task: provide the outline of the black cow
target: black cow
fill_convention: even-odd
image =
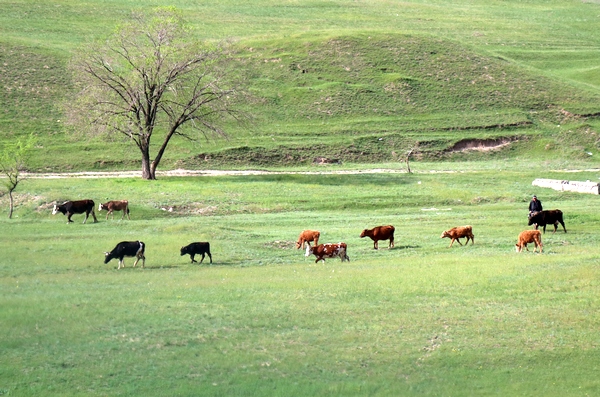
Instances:
[[[180,249],[181,256],[189,254],[191,258],[191,263],[198,262],[193,259],[196,254],[202,255],[200,263],[204,260],[206,254],[210,257],[210,262],[212,265],[212,257],[210,251],[210,246],[209,242],[194,242]]]
[[[546,225],[554,225],[554,233],[556,232],[559,222],[563,227],[565,234],[567,231],[563,219],[563,214],[561,210],[556,209],[554,210],[546,210],[530,213],[529,218],[528,225],[535,225],[535,229],[537,230],[539,226],[543,226],[543,230],[545,234]]]
[[[60,212],[64,215],[67,215],[67,223],[73,222],[70,217],[74,214],[80,214],[84,213],[86,214],[85,218],[83,222],[85,224],[88,218],[90,213],[91,213],[94,219],[94,222],[98,222],[94,210],[95,204],[93,200],[81,200],[77,201],[67,201],[60,205],[54,205],[52,213],[54,215]]]
[[[133,266],[134,268],[140,259],[143,259],[142,268],[146,267],[145,266],[145,244],[140,241],[124,241],[117,244],[115,248],[110,252],[105,252],[105,258],[104,263],[107,264],[110,260],[118,258],[119,262],[118,269],[125,266],[123,262],[124,257],[135,257],[137,258]]]

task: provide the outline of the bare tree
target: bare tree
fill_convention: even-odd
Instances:
[[[121,134],[133,141],[140,151],[142,159],[142,178],[147,179],[156,179],[156,170],[172,138],[177,135],[190,139],[200,136],[226,136],[220,125],[228,116],[241,121],[240,113],[235,110],[235,101],[242,92],[233,80],[231,70],[234,60],[227,44],[202,44],[192,38],[177,10],[171,7],[156,8],[150,15],[136,14],[102,44],[82,51],[72,64],[78,94],[68,107],[69,121],[79,129],[91,133],[103,132]],[[151,159],[151,140],[154,134],[159,141],[155,156]]]
[[[19,184],[23,179],[21,174],[25,169],[27,160],[34,145],[34,138],[31,134],[26,140],[18,139],[16,142],[7,144],[0,154],[0,169],[3,175],[7,178],[2,180],[5,187],[6,187],[9,195],[9,219],[11,219],[14,211],[14,202],[13,193]]]

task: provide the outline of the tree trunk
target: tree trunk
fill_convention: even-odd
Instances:
[[[150,160],[149,149],[149,145],[145,142],[140,148],[142,156],[142,178],[148,180],[156,180],[155,173],[155,167],[152,167]]]
[[[9,197],[10,201],[9,206],[9,219],[12,219],[14,204],[14,202],[12,192],[14,190],[9,190]]]

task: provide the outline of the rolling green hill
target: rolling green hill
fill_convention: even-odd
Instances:
[[[200,40],[235,38],[238,51],[237,70],[248,78],[248,91],[254,96],[245,108],[255,119],[251,127],[227,125],[229,140],[201,141],[173,141],[160,168],[184,167],[195,168],[261,166],[296,166],[309,164],[318,156],[350,163],[377,163],[395,161],[410,148],[416,147],[417,159],[453,158],[452,145],[464,139],[489,139],[519,142],[495,157],[527,153],[534,158],[574,158],[585,162],[600,146],[596,135],[600,125],[600,38],[596,35],[600,5],[594,2],[562,2],[534,1],[523,3],[478,1],[460,5],[443,1],[419,1],[399,3],[331,1],[226,3],[212,4],[176,2]],[[149,2],[110,1],[72,4],[64,0],[38,4],[0,1],[5,12],[0,18],[0,82],[4,91],[0,99],[0,141],[34,132],[40,141],[31,165],[32,170],[138,169],[138,152],[118,137],[84,137],[66,132],[61,104],[68,98],[71,79],[66,68],[72,53],[87,42],[107,36],[131,10],[154,5]]]

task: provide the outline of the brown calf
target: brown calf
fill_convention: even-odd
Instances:
[[[297,243],[296,241],[296,249],[300,249],[300,248],[304,249],[305,243],[309,246],[310,246],[310,242],[314,242],[314,246],[318,246],[318,241],[320,237],[320,232],[318,231],[309,230],[305,230],[300,233]]]
[[[106,219],[108,219],[109,215],[112,214],[112,219],[114,219],[114,211],[123,211],[123,214],[121,220],[123,220],[126,214],[130,221],[128,202],[127,200],[119,200],[117,201],[109,201],[105,203],[100,203],[97,211],[108,210],[107,214]]]
[[[528,252],[527,244],[530,243],[536,244],[533,251],[534,253],[539,246],[539,252],[542,253],[542,247],[543,245],[541,239],[541,232],[538,230],[528,230],[521,232],[518,236],[518,240],[517,244],[515,244],[517,252],[521,252],[524,247]]]
[[[378,240],[389,240],[389,247],[390,249],[394,247],[394,236],[395,228],[391,224],[386,226],[378,226],[372,229],[364,229],[359,237],[363,238],[367,236],[371,238],[374,242],[374,249],[378,249]]]
[[[474,236],[472,232],[472,226],[466,225],[468,226],[455,227],[446,231],[442,232],[441,239],[446,237],[451,238],[451,242],[449,246],[450,247],[452,246],[454,241],[457,241],[462,247],[462,244],[459,239],[465,237],[467,238],[465,245],[469,244],[468,242],[470,238],[473,246],[474,242]]]

